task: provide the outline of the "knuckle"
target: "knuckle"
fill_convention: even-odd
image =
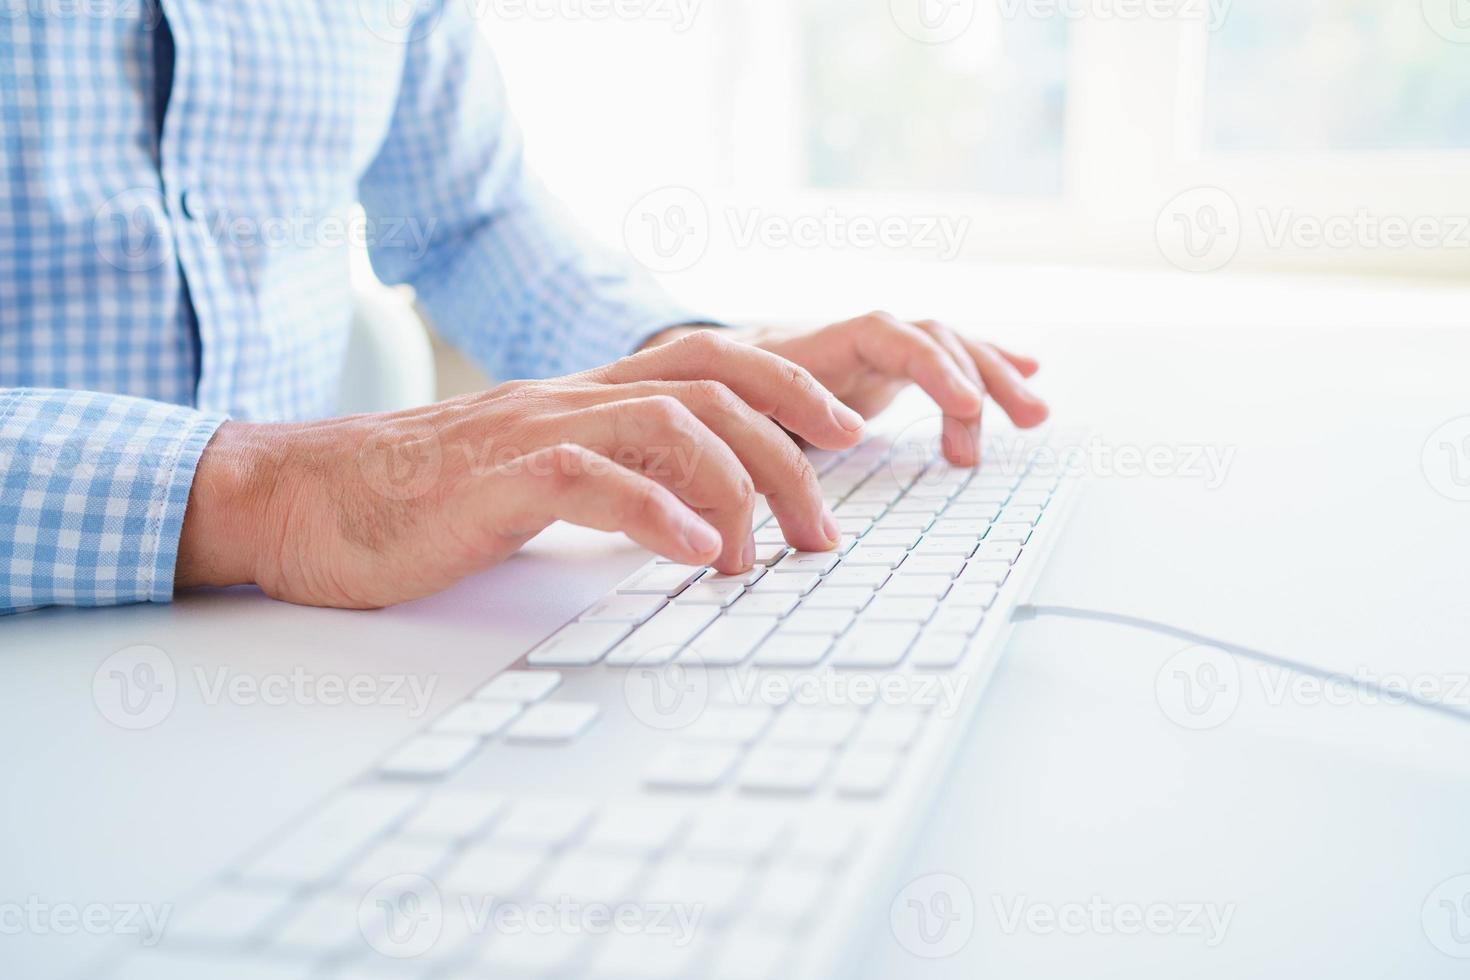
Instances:
[[[728,386],[716,380],[703,379],[689,383],[689,389],[691,396],[706,405],[723,410],[730,410],[736,407],[739,400]]]

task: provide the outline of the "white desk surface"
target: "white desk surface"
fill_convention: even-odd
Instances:
[[[1186,731],[1165,718],[1154,695],[1156,676],[1181,642],[1116,626],[1049,619],[1020,625],[968,743],[901,877],[941,871],[967,880],[975,896],[974,937],[951,959],[918,961],[875,922],[871,976],[1366,977],[1463,975],[1464,964],[1436,951],[1420,926],[1425,899],[1441,880],[1470,871],[1470,724],[1400,706],[1275,704],[1249,679],[1234,717],[1213,731]],[[1015,343],[1046,358],[1045,388],[1063,421],[1085,421],[1112,446],[1212,443],[1236,448],[1232,469],[1218,490],[1186,478],[1094,479],[1032,600],[1144,615],[1324,666],[1441,677],[1470,671],[1470,506],[1436,494],[1421,471],[1421,449],[1433,430],[1470,410],[1470,333],[1442,327],[1186,329],[1043,326]],[[435,599],[372,614],[309,610],[272,603],[247,590],[188,597],[170,607],[32,613],[0,624],[0,724],[9,807],[0,807],[0,878],[10,896],[40,895],[54,901],[166,901],[374,759],[419,724],[399,708],[344,708],[327,716],[293,707],[208,707],[190,690],[160,728],[124,734],[100,718],[91,701],[92,674],[108,653],[137,642],[166,648],[182,673],[226,665],[259,673],[308,663],[321,672],[413,671],[437,677],[434,711],[471,690],[642,560],[616,538],[557,529],[510,562]],[[1087,902],[1095,896],[1114,902],[1234,905],[1226,940],[1211,949],[1192,936],[1052,935],[1004,928],[995,904]],[[93,947],[74,938],[3,936],[0,956],[33,980],[62,975]],[[67,840],[65,854],[27,844]]]

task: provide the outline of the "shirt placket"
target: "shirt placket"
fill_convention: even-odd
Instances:
[[[243,352],[237,299],[231,285],[230,236],[216,234],[214,217],[221,212],[227,187],[217,150],[223,145],[234,102],[233,63],[225,11],[207,0],[159,0],[173,34],[175,54],[173,86],[160,144],[160,164],[165,204],[178,246],[179,263],[192,299],[199,337],[199,374],[195,403],[202,409],[228,412],[237,397],[235,366]]]

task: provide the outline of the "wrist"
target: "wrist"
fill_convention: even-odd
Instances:
[[[227,422],[220,426],[200,457],[186,507],[175,573],[175,587],[208,586],[218,587],[257,583],[269,539],[271,498],[282,456],[277,426]]]

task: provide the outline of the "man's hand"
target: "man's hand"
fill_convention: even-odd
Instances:
[[[1046,404],[1030,391],[1024,380],[1038,372],[1037,362],[985,342],[969,339],[935,321],[903,322],[886,313],[878,312],[806,333],[738,332],[736,336],[807,369],[827,390],[869,419],[887,407],[902,389],[915,382],[934,400],[944,415],[942,444],[945,457],[958,466],[977,465],[982,407],[988,394],[1020,428],[1039,425],[1049,416]]]
[[[387,605],[437,592],[458,579],[502,561],[555,520],[622,533],[665,557],[737,573],[753,562],[751,521],[756,492],[764,493],[790,544],[804,550],[830,550],[839,540],[838,524],[824,505],[815,472],[785,430],[819,447],[842,450],[860,441],[863,419],[835,398],[805,369],[767,350],[711,332],[699,332],[584,374],[543,382],[516,382],[421,409],[300,424],[224,424],[201,458],[188,505],[176,572],[177,586],[256,583],[272,596],[303,604],[361,608]]]

